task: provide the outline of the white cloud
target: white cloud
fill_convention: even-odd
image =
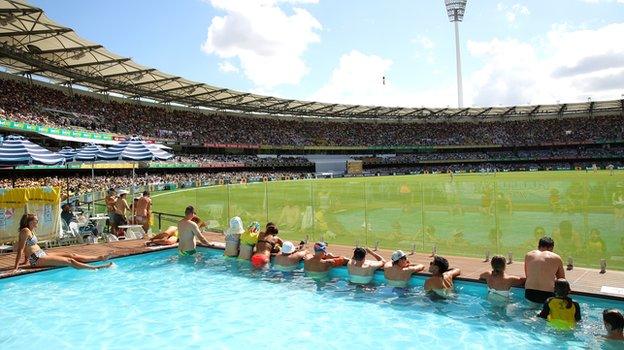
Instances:
[[[231,62],[227,61],[224,61],[219,63],[219,71],[226,73],[238,73],[239,71],[238,67],[234,66]]]
[[[482,68],[478,70],[469,77],[466,90],[472,92],[471,104],[482,106],[504,104],[502,105],[552,103],[559,100],[568,102],[585,101],[591,96],[595,100],[619,98],[624,81],[624,43],[621,39],[621,35],[624,31],[624,23],[608,25],[594,30],[573,30],[565,26],[555,26],[543,37],[536,41],[540,44],[533,44],[512,39],[505,40],[495,39],[485,42],[468,41],[469,54],[483,62]]]
[[[514,23],[518,17],[522,16],[526,16],[530,15],[529,9],[525,6],[521,4],[516,3],[510,7],[502,3],[497,3],[497,9],[499,12],[503,12],[506,19],[509,23]]]
[[[432,64],[436,62],[434,49],[435,45],[434,43],[428,36],[420,34],[415,38],[411,39],[411,43],[416,44],[418,48],[415,54],[415,59],[424,59],[427,63]]]
[[[423,91],[407,91],[396,86],[392,83],[391,72],[393,61],[373,54],[365,54],[356,50],[354,50],[341,56],[338,66],[333,70],[330,80],[308,99],[313,100],[332,103],[340,103],[362,105],[403,106],[445,106],[454,99],[455,91],[453,85],[442,89],[433,87]]]
[[[624,0],[579,0],[582,2],[595,4],[602,3],[611,3],[616,2],[622,4],[624,4]]]
[[[309,69],[303,59],[303,54],[310,44],[321,42],[318,32],[323,28],[317,19],[304,9],[295,6],[299,4],[314,4],[319,0],[210,0],[212,6],[227,13],[223,16],[214,17],[208,30],[207,38],[202,47],[202,51],[227,59],[238,58],[243,74],[260,88],[270,88],[284,84],[296,85],[308,73]],[[292,14],[288,14],[280,7],[280,3],[292,5]]]

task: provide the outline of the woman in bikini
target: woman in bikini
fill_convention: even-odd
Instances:
[[[491,258],[491,262],[492,272],[485,272],[480,275],[480,279],[487,281],[488,293],[489,296],[507,299],[510,297],[510,291],[512,287],[519,287],[523,285],[526,279],[527,278],[506,274],[505,269],[507,264],[505,256],[497,255]]]
[[[283,242],[277,236],[279,232],[278,228],[272,223],[268,223],[266,227],[265,231],[260,233],[256,246],[256,250],[255,254],[251,257],[251,261],[252,265],[256,268],[262,268],[269,262],[271,254],[276,249],[278,245],[281,246]]]
[[[106,260],[110,257],[109,255],[95,256],[90,256],[80,255],[73,253],[49,252],[45,252],[37,245],[38,241],[34,231],[37,227],[38,223],[37,217],[33,214],[24,214],[20,221],[19,241],[18,242],[16,259],[13,271],[17,271],[21,257],[24,257],[23,265],[27,263],[31,268],[66,266],[71,266],[78,269],[91,269],[93,270],[110,267],[113,263],[97,266],[93,266],[85,263],[97,261]]]

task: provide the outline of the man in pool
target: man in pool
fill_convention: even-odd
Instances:
[[[449,268],[449,263],[446,258],[436,255],[430,263],[429,272],[433,275],[425,281],[424,290],[442,297],[448,297],[451,293],[453,289],[453,279],[461,274],[461,271],[457,268]]]
[[[327,244],[323,242],[318,242],[314,244],[314,255],[308,254],[304,259],[304,270],[309,277],[320,279],[326,278],[330,269],[335,266],[345,266],[349,261],[349,259],[344,257],[337,257],[327,252]]]
[[[605,328],[607,332],[606,339],[624,341],[624,317],[620,311],[616,309],[607,309],[603,311],[603,320]]]
[[[554,245],[552,238],[545,236],[539,240],[538,249],[528,252],[525,257],[524,265],[526,278],[525,287],[525,298],[530,301],[542,304],[549,298],[554,296],[554,287],[556,279],[565,278],[565,271],[563,267],[563,261],[559,255],[553,253]]]
[[[383,267],[386,263],[385,259],[378,254],[368,248],[356,247],[353,256],[347,267],[349,272],[349,279],[351,283],[360,284],[369,284],[373,279],[374,274],[376,270]],[[370,254],[377,260],[375,261],[365,259],[368,252]]]
[[[203,245],[211,245],[201,232],[198,225],[192,220],[196,217],[195,215],[194,206],[188,206],[185,210],[185,218],[179,221],[178,226],[179,248],[178,246],[180,256],[190,256],[196,253],[196,243],[195,238],[197,238]]]
[[[400,250],[396,250],[391,256],[391,262],[386,263],[384,269],[384,275],[388,286],[406,288],[412,275],[425,269],[422,264],[412,265],[407,258],[406,254]]]

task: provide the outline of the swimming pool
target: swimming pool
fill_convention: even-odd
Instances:
[[[519,290],[509,305],[487,301],[485,287],[476,283],[456,282],[457,298],[450,300],[432,300],[422,293],[423,278],[413,278],[411,290],[392,289],[383,285],[361,288],[344,282],[345,269],[336,269],[330,282],[316,282],[297,272],[290,274],[268,271],[252,271],[246,262],[223,258],[219,250],[201,249],[202,259],[181,260],[170,250],[117,259],[113,269],[90,272],[66,268],[0,280],[0,296],[3,302],[0,317],[0,345],[6,349],[54,349],[77,348],[91,349],[166,348],[209,348],[213,349],[250,347],[260,349],[293,347],[322,349],[371,348],[508,348],[519,349],[600,347],[597,335],[603,333],[601,310],[608,307],[624,308],[624,303],[593,298],[575,297],[581,304],[584,320],[574,332],[556,331],[547,327],[544,321],[535,317],[537,310],[521,300]]]

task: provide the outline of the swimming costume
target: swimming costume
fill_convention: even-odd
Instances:
[[[492,288],[488,286],[488,293],[494,295],[506,298],[509,298],[510,296],[510,290],[497,290]]]
[[[366,284],[370,283],[373,279],[373,275],[363,276],[365,275],[351,275],[350,274],[349,279],[351,283],[360,284]]]
[[[386,279],[386,284],[389,286],[393,287],[404,288],[408,286],[408,281],[404,280],[396,280]]]
[[[183,251],[178,251],[179,256],[183,256],[181,257],[187,256],[191,256],[198,252],[195,250],[197,249],[191,249],[193,250]]]
[[[35,267],[39,259],[47,255],[44,251],[40,249],[34,252],[29,256],[28,260],[31,267]]]
[[[328,271],[321,272],[313,271],[305,271],[306,275],[307,276],[313,279],[318,280],[323,280],[328,279],[328,275],[329,277]]]
[[[562,298],[552,297],[545,302],[540,316],[546,316],[547,320],[552,323],[557,327],[569,328],[574,326],[581,318],[580,307],[578,303],[571,300],[567,300]],[[567,306],[571,304],[569,308]]]
[[[542,304],[545,303],[548,298],[553,297],[554,297],[554,293],[552,292],[538,290],[530,289],[525,289],[525,299],[526,299],[533,302]]]
[[[37,244],[38,242],[38,240],[34,233],[32,233],[32,235],[26,239],[25,245],[26,244],[28,246],[33,246]]]
[[[447,298],[452,294],[452,290],[443,288],[441,289],[435,288],[437,289],[431,289],[429,292],[433,293],[438,296],[443,298]]]
[[[287,265],[280,265],[276,264],[272,266],[275,270],[285,272],[291,272],[299,268],[299,265],[291,265],[285,266]]]
[[[254,254],[251,258],[251,264],[256,268],[260,268],[266,265],[269,261],[269,257],[263,254]]]

